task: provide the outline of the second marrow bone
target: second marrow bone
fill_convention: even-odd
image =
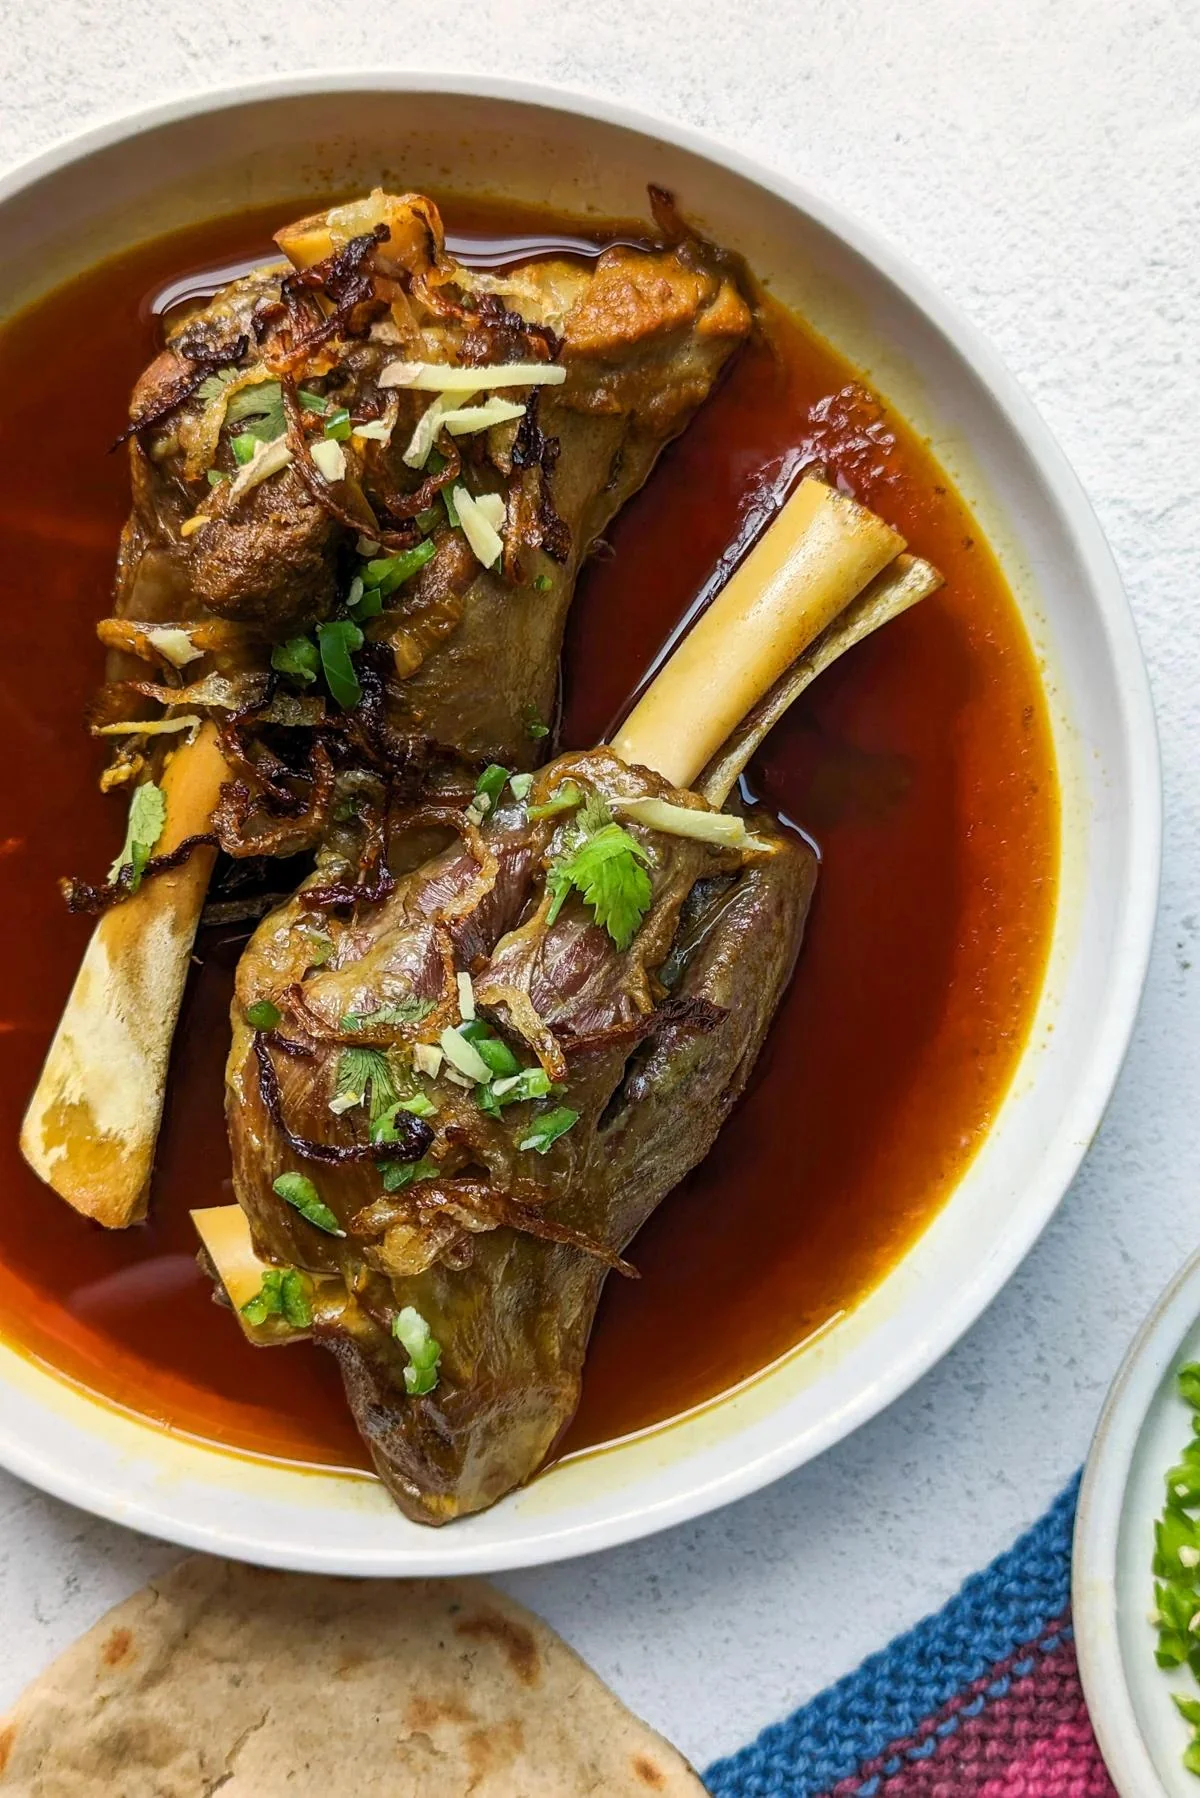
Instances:
[[[159,875],[99,918],[22,1124],[20,1147],[32,1169],[77,1210],[109,1228],[125,1227],[144,1218],[164,1100],[171,1043],[215,851],[201,846],[182,865]],[[194,740],[173,752],[162,777],[167,819],[155,853],[168,853],[188,837],[206,832],[227,771],[213,724],[207,723]]]

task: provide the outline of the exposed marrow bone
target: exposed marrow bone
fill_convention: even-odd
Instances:
[[[307,1339],[312,1330],[299,1328],[278,1317],[268,1317],[264,1324],[252,1324],[244,1314],[244,1306],[259,1294],[265,1275],[273,1270],[273,1265],[259,1258],[254,1249],[245,1215],[238,1204],[192,1210],[190,1215],[207,1255],[245,1335],[255,1346],[272,1346]],[[309,1274],[314,1313],[327,1313],[331,1302],[336,1310],[339,1299],[345,1301],[341,1278]]]
[[[624,761],[650,767],[680,788],[688,788],[760,700],[870,581],[905,548],[904,539],[870,511],[812,476],[802,481],[769,528],[685,638],[621,727],[611,747]]]
[[[19,1144],[31,1168],[74,1208],[109,1228],[122,1228],[144,1218],[162,1111],[171,1043],[215,851],[201,846],[179,867],[165,871],[102,916],[94,930],[23,1123]],[[188,837],[206,832],[227,770],[210,722],[188,743],[173,751],[161,779],[167,814],[157,853],[168,853]]]
[[[942,576],[931,564],[903,553],[864,589],[757,702],[693,785],[694,790],[716,807],[723,806],[737,780],[770,730],[813,681],[845,652],[936,590],[942,583]]]

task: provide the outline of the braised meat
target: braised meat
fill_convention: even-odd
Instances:
[[[226,1095],[238,1208],[195,1214],[215,1274],[251,1340],[269,1345],[311,1335],[336,1355],[359,1427],[390,1490],[412,1518],[438,1524],[489,1505],[536,1472],[573,1413],[598,1293],[647,1215],[707,1150],[743,1089],[798,952],[817,865],[807,842],[760,812],[727,808],[740,773],[776,719],[837,656],[933,590],[940,579],[883,520],[814,477],[807,479],[641,696],[609,747],[563,756],[536,775],[489,767],[468,806],[390,806],[386,790],[346,792],[312,878],[258,927],[238,970]]]
[[[713,817],[703,802],[604,750],[562,758],[536,778],[525,803],[501,804],[483,825],[461,823],[461,840],[399,881],[386,901],[342,920],[320,906],[325,870],[261,926],[240,964],[227,1098],[237,1193],[265,1259],[341,1279],[317,1284],[314,1335],[337,1356],[356,1417],[382,1476],[410,1516],[437,1523],[486,1506],[535,1471],[574,1412],[591,1323],[604,1277],[655,1205],[707,1151],[743,1087],[798,951],[816,866],[808,845],[755,814],[739,848],[664,833],[626,819],[625,802],[651,797]],[[556,873],[572,845],[616,828],[648,883],[639,928],[622,948],[575,891],[555,911]],[[442,1349],[436,1389],[415,1403],[396,1321],[413,1311]],[[320,1195],[315,1224],[278,1194],[298,1174]]]
[[[669,219],[672,248],[611,250],[593,263],[549,258],[492,278],[459,266],[446,250],[440,216],[428,199],[377,193],[280,231],[286,262],[247,275],[178,322],[134,392],[129,430],[133,505],[119,555],[114,615],[98,625],[110,666],[89,721],[116,746],[102,785],[132,787],[130,848],[104,882],[66,882],[71,906],[99,911],[141,894],[136,924],[101,918],[89,955],[107,973],[100,984],[83,969],[27,1112],[21,1143],[30,1165],[74,1206],[113,1228],[145,1215],[171,1041],[215,847],[238,859],[310,853],[329,831],[336,777],[370,779],[408,794],[468,792],[482,762],[532,768],[550,745],[562,632],[580,564],[599,533],[693,413],[750,327],[750,312],[719,255]],[[128,1016],[139,1021],[127,1060],[139,1097],[111,1129],[110,1068],[93,1047]],[[164,852],[191,871],[163,885]]]
[[[278,240],[292,261],[242,277],[171,328],[167,344],[134,389],[130,441],[133,508],[121,550],[115,611],[119,619],[186,625],[213,615],[242,624],[247,636],[222,639],[238,666],[328,619],[347,615],[391,655],[385,696],[395,742],[440,744],[468,760],[534,766],[544,740],[528,728],[553,716],[562,629],[581,561],[613,515],[645,478],[664,444],[682,429],[750,328],[750,311],[718,253],[684,232],[672,249],[612,248],[593,263],[545,258],[495,278],[460,267],[446,251],[440,215],[428,199],[378,194],[285,229]],[[490,530],[458,518],[454,495],[463,491],[492,518]]]

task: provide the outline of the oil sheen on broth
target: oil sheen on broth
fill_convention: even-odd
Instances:
[[[828,671],[775,731],[750,774],[754,790],[816,840],[823,865],[802,959],[745,1098],[705,1162],[660,1208],[632,1247],[641,1281],[609,1280],[593,1337],[580,1410],[562,1448],[576,1451],[672,1417],[748,1377],[856,1303],[902,1254],[952,1190],[1001,1101],[1028,1030],[1042,978],[1055,898],[1059,801],[1039,673],[1018,613],[969,513],[921,444],[856,385],[852,369],[776,308],[767,327],[610,531],[611,549],[586,570],[567,633],[563,746],[600,741],[685,613],[780,485],[813,456],[946,574],[945,588]],[[247,1450],[350,1468],[365,1464],[332,1361],[314,1346],[254,1351],[212,1301],[187,1211],[232,1198],[222,1112],[222,1075],[237,932],[205,934],[181,1020],[150,1224],[112,1235],[82,1219],[38,1183],[16,1151],[20,1118],[91,926],[66,915],[54,883],[61,873],[103,871],[121,840],[123,805],[95,792],[101,757],[81,718],[103,669],[93,621],[104,614],[128,491],[124,455],[110,453],[137,373],[154,352],[162,305],[201,295],[265,255],[286,205],[161,238],[80,278],[0,330],[0,545],[11,591],[0,676],[0,747],[9,776],[0,799],[0,932],[10,951],[0,1018],[0,1335],[90,1389],[183,1431]],[[493,262],[593,245],[570,221],[443,201],[456,251]]]

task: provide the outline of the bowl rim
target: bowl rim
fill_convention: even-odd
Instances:
[[[1126,1350],[1106,1396],[1087,1455],[1077,1505],[1072,1552],[1071,1600],[1080,1677],[1092,1722],[1109,1774],[1123,1798],[1166,1798],[1166,1792],[1143,1733],[1128,1681],[1118,1621],[1118,1560],[1126,1500],[1140,1441],[1158,1394],[1200,1312],[1200,1250],[1192,1254],[1154,1301]],[[1147,1554],[1145,1572],[1148,1593],[1151,1568]]]
[[[0,173],[0,205],[61,170],[147,131],[245,106],[322,95],[362,92],[455,95],[574,115],[662,142],[731,172],[809,217],[890,281],[962,360],[1025,452],[1081,567],[1112,664],[1129,777],[1124,809],[1128,839],[1127,874],[1111,942],[1103,1019],[1041,1158],[1021,1212],[966,1276],[910,1350],[832,1410],[824,1426],[697,1480],[672,1496],[567,1528],[531,1544],[464,1543],[454,1554],[422,1556],[417,1573],[501,1570],[563,1559],[641,1538],[747,1496],[825,1450],[895,1401],[932,1367],[980,1317],[1034,1245],[1069,1187],[1102,1121],[1129,1046],[1145,984],[1156,921],[1161,868],[1162,802],[1160,751],[1149,680],[1120,572],[1083,487],[1039,412],[983,334],[899,249],[835,200],[725,142],[715,134],[566,84],[461,72],[345,67],[298,71],[252,81],[182,90],[167,101],[111,113]],[[0,1439],[0,1465],[70,1503],[186,1546],[319,1571],[394,1575],[405,1566],[366,1564],[334,1547],[318,1554],[274,1553],[263,1540],[237,1542],[162,1505],[98,1493],[84,1476],[4,1434]],[[107,1400],[83,1393],[107,1410]]]

